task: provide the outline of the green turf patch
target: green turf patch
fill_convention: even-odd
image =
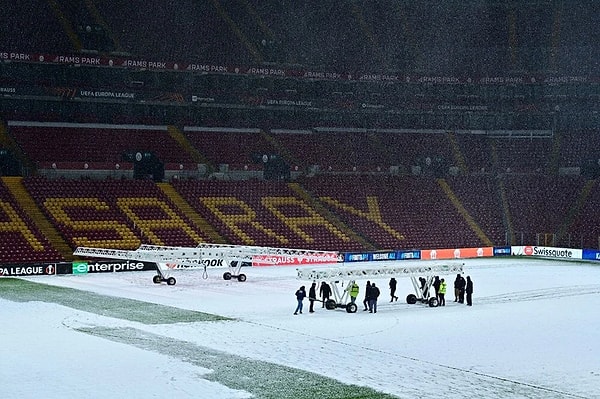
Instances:
[[[233,389],[249,392],[257,399],[390,399],[397,397],[376,391],[371,388],[361,386],[345,384],[334,379],[310,372],[272,363],[249,359],[199,346],[193,343],[172,338],[166,340],[162,336],[131,328],[98,327],[79,328],[76,330],[92,335],[170,356],[200,367],[212,370],[212,372],[203,376],[206,380],[214,381]]]
[[[97,294],[75,289],[54,286],[13,278],[0,278],[0,297],[15,302],[23,302],[38,301],[53,303],[80,310],[104,316],[150,324],[169,324],[187,322],[231,320],[221,316],[129,299]]]
[[[212,372],[202,377],[234,389],[248,392],[258,399],[392,399],[397,397],[376,391],[371,388],[346,384],[318,374],[272,363],[250,359],[200,346],[190,342],[169,338],[133,328],[117,328],[101,326],[75,328],[76,331],[96,336],[173,357],[197,366],[212,370]],[[13,278],[0,278],[0,298],[17,302],[39,301],[49,303],[53,303],[104,316],[139,322],[147,325],[205,321],[232,320],[221,316],[186,310],[134,300],[96,294],[75,289],[54,286]]]

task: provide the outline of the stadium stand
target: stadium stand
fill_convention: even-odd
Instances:
[[[80,246],[94,246],[125,249],[135,249],[141,244],[193,246],[204,239],[202,234],[158,187],[154,182],[147,180],[130,180],[125,183],[120,180],[68,180],[64,179],[52,180],[40,177],[31,177],[24,180],[26,187],[40,207],[73,248]]]
[[[508,232],[506,218],[503,211],[499,187],[496,181],[496,176],[492,174],[473,174],[473,175],[454,177],[448,177],[447,181],[454,194],[468,213],[474,220],[493,244],[499,246],[511,242],[507,239],[506,232]]]
[[[599,248],[598,179],[600,175],[600,121],[599,14],[595,4],[532,0],[515,4],[477,0],[466,4],[399,1],[345,2],[208,1],[144,2],[153,12],[138,12],[139,5],[122,0],[73,2],[23,0],[10,7],[0,30],[0,159],[16,157],[28,190],[71,247],[88,240],[98,245],[133,248],[141,242],[188,246],[206,238],[162,188],[167,180],[217,232],[213,237],[232,243],[344,250],[433,248],[515,243],[554,244],[569,242]],[[157,160],[173,173],[134,173],[137,152]],[[2,199],[26,219],[19,196],[5,191]],[[282,168],[274,173],[263,159],[264,155]],[[44,236],[32,224],[33,237]],[[14,173],[4,164],[1,173]],[[131,173],[114,174],[117,167]]]
[[[214,225],[223,237],[227,237],[230,242],[245,245],[259,245],[322,250],[337,248],[341,250],[355,250],[360,249],[359,243],[353,242],[347,233],[325,214],[320,213],[311,203],[304,200],[284,182],[260,181],[206,181],[177,181],[172,184],[198,213]]]
[[[273,146],[265,137],[261,130],[257,128],[197,127],[184,127],[184,131],[189,142],[214,165],[227,164],[232,169],[262,169],[261,160],[263,154],[274,154],[278,152]]]
[[[589,180],[581,196],[582,204],[577,207],[575,214],[564,237],[559,237],[564,245],[568,245],[577,248],[600,248],[600,226],[598,214],[598,209],[600,209],[600,187],[598,183],[598,179],[594,180]]]
[[[302,179],[301,183],[314,196],[322,201],[330,212],[338,216],[342,221],[372,242],[380,249],[392,249],[437,248],[441,246],[481,246],[481,242],[464,219],[453,206],[434,178],[424,178],[364,175],[362,176],[333,176]]]
[[[331,128],[317,127],[310,130],[286,130],[271,134],[288,154],[292,154],[302,168],[307,168],[313,165],[318,165],[322,171],[327,172],[361,172],[376,171],[378,167],[382,170],[389,169],[390,163],[385,157],[385,151],[377,151],[376,143],[365,129],[339,128]]]
[[[196,62],[214,61],[247,63],[252,60],[251,55],[244,44],[233,32],[221,10],[215,6],[219,2],[201,2],[189,0],[183,0],[176,3],[168,3],[158,0],[151,0],[144,5],[154,11],[150,13],[140,13],[138,9],[139,5],[125,1],[116,2],[109,0],[98,0],[93,3],[98,11],[105,19],[119,51],[144,58],[158,60],[184,60]],[[113,12],[116,6],[119,12]],[[161,47],[155,44],[161,42]]]
[[[9,122],[9,132],[31,160],[46,168],[53,164],[61,165],[68,169],[69,163],[74,164],[71,168],[81,168],[83,163],[88,163],[89,168],[106,169],[113,169],[116,164],[122,164],[125,168],[127,161],[123,159],[124,153],[153,152],[162,162],[181,163],[193,163],[193,159],[168,135],[167,126],[78,124],[67,123]]]
[[[16,3],[6,12],[0,30],[3,50],[19,52],[24,51],[47,53],[71,53],[74,49],[60,21],[55,15],[51,2],[39,0],[24,0]]]
[[[44,235],[40,231],[24,209],[19,205],[5,185],[2,180],[0,183],[0,264],[4,263],[11,264],[26,264],[36,262],[53,262],[63,260],[63,258]]]
[[[543,175],[513,175],[507,174],[502,177],[506,194],[508,211],[512,221],[512,226],[518,242],[524,242],[546,244],[554,246],[554,237],[556,233],[564,230],[564,224],[569,222],[570,215],[582,193],[586,181],[582,178],[570,176],[562,177]]]

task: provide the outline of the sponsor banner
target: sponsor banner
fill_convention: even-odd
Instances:
[[[152,262],[146,262],[131,260],[121,262],[99,261],[90,262],[84,261],[76,261],[72,263],[72,267],[71,274],[76,275],[91,273],[110,273],[115,272],[138,271],[156,270],[156,264]]]
[[[85,98],[89,98],[112,99],[119,99],[134,100],[136,97],[135,93],[131,92],[124,91],[104,90],[89,90],[79,89],[74,97]]]
[[[511,247],[509,246],[505,246],[501,247],[494,247],[493,250],[493,256],[510,256],[511,254]]]
[[[310,255],[254,255],[252,258],[252,266],[299,266],[321,264],[330,264],[338,262],[338,252],[332,252],[330,253],[317,253]]]
[[[421,250],[421,259],[427,260],[448,259],[473,258],[480,257],[489,257],[493,256],[493,247],[480,247],[478,248],[466,248],[444,249],[439,249]]]
[[[267,98],[264,103],[269,106],[286,106],[291,107],[289,106],[298,107],[312,107],[314,103],[310,100],[303,100],[281,99],[274,99]]]
[[[219,259],[217,258],[213,259],[205,258],[200,262],[196,265],[184,265],[178,264],[174,262],[160,263],[170,269],[187,269],[185,270],[194,269],[203,269],[206,267],[225,267],[229,266],[224,262],[224,259]],[[245,263],[243,266],[247,266]]]
[[[371,73],[367,72],[328,71],[299,68],[294,69],[290,68],[255,66],[229,65],[202,63],[177,62],[172,60],[162,61],[124,57],[119,57],[72,54],[23,53],[0,50],[0,60],[19,62],[47,63],[54,64],[94,66],[156,70],[185,71],[218,74],[233,74],[278,77],[292,77],[310,79],[341,80],[348,80],[372,82],[398,82],[428,84],[465,84],[504,85],[508,84],[519,85],[525,85],[538,83],[573,84],[596,82],[600,80],[600,76],[567,75],[557,76],[541,74],[522,74],[510,76],[486,76],[482,77],[454,76],[404,75]]]
[[[412,250],[410,251],[397,251],[396,254],[396,258],[399,260],[420,259],[421,259],[421,251],[419,250]]]
[[[0,95],[10,95],[17,94],[17,90],[16,87],[12,86],[0,86]]]
[[[35,265],[0,265],[0,277],[14,277],[25,276],[48,275],[55,275],[57,270],[56,264],[39,264]]]
[[[552,258],[561,259],[582,259],[583,255],[583,251],[580,249],[560,248],[556,247],[532,246],[513,246],[511,249],[512,255],[519,256],[528,256]]]
[[[346,75],[348,74],[343,74],[335,72],[314,71],[310,70],[305,70],[301,76],[305,78],[312,79],[317,79],[324,80],[322,79],[334,80],[338,80],[350,78]]]
[[[600,261],[600,251],[596,250],[587,249],[583,249],[582,259]]]
[[[370,254],[370,259],[368,259],[374,261],[387,260],[396,260],[397,258],[397,253],[395,252],[375,252]]]
[[[345,253],[344,256],[344,262],[352,262],[369,261],[370,257],[370,253]]]

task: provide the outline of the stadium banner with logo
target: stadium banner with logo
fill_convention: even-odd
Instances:
[[[600,261],[600,251],[596,250],[588,249],[583,249],[582,259],[587,260],[589,260]]]
[[[484,257],[489,257],[493,256],[493,247],[479,247],[477,248],[465,248],[443,249],[437,249],[421,250],[421,259],[426,260],[455,259],[471,258]]]
[[[13,277],[45,275],[53,275],[57,274],[57,264],[36,264],[32,265],[16,264],[10,265],[0,265],[0,277]]]
[[[370,254],[368,253],[345,253],[343,257],[345,263],[346,262],[356,262],[369,261],[370,259]]]
[[[303,67],[272,67],[244,65],[238,63],[232,64],[182,62],[173,60],[160,60],[108,55],[88,55],[65,53],[25,53],[9,51],[0,48],[0,61],[84,66],[93,67],[104,67],[159,71],[185,71],[216,74],[228,74],[273,77],[290,77],[302,79],[317,79],[372,82],[396,82],[450,85],[454,84],[513,85],[528,85],[534,83],[567,84],[573,84],[597,82],[599,77],[592,75],[565,75],[557,76],[552,73],[513,73],[509,75],[491,76],[442,76],[369,73],[350,73],[340,70],[332,70],[310,69]]]
[[[401,260],[421,259],[421,254],[420,250],[401,250],[399,251],[375,252],[369,253],[368,261],[378,261]]]
[[[394,260],[398,259],[397,255],[398,255],[395,251],[392,251],[388,252],[376,252],[370,253],[370,259],[368,260],[377,261],[390,260]]]
[[[419,250],[402,250],[396,252],[396,259],[401,260],[416,260],[421,259],[421,251]]]
[[[494,247],[493,250],[493,256],[510,256],[511,254],[511,247],[509,246],[504,246],[500,247]]]
[[[112,262],[108,261],[75,261],[71,263],[71,269],[64,274],[71,274],[76,275],[92,273],[111,273],[116,272],[139,271],[143,271],[156,270],[156,264],[152,262],[145,262],[133,260],[127,260],[122,262],[116,261]]]
[[[331,252],[327,253],[320,253],[297,255],[252,255],[252,266],[256,267],[267,266],[300,266],[324,264],[333,264],[338,262],[338,252]]]
[[[511,254],[514,256],[527,256],[560,259],[583,259],[583,251],[580,249],[562,248],[556,247],[534,246],[511,246]]]
[[[174,262],[169,262],[161,263],[162,267],[165,268],[177,270],[202,269],[209,267],[225,267],[229,266],[224,262],[224,259],[210,258],[204,258],[200,263],[193,265],[181,265]],[[246,267],[246,264],[242,265]]]

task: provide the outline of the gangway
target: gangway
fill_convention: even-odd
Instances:
[[[228,271],[223,274],[225,281],[234,278],[241,282],[246,281],[246,275],[240,272],[243,266],[270,266],[307,263],[313,264],[336,263],[339,255],[336,251],[327,251],[267,247],[201,243],[196,247],[184,247],[149,245],[144,244],[135,250],[126,250],[84,247],[77,247],[73,254],[82,257],[137,260],[156,263],[157,274],[153,279],[153,283],[167,282],[168,285],[173,285],[177,282],[171,275],[172,270],[179,267],[190,269],[203,268],[206,277],[206,260],[219,259],[228,266]]]
[[[397,265],[396,263],[404,261],[397,261],[392,264],[388,262],[369,262],[357,267],[327,267],[310,269],[306,268],[297,268],[297,279],[320,281],[329,281],[334,299],[326,300],[325,307],[330,310],[343,307],[349,313],[355,313],[357,309],[357,304],[348,301],[349,295],[345,289],[341,294],[338,285],[347,281],[353,282],[358,279],[387,276],[396,277],[410,277],[412,282],[415,293],[408,294],[406,298],[407,303],[414,304],[418,302],[426,303],[431,307],[439,306],[437,297],[430,295],[435,276],[463,273],[464,263],[451,262],[447,263],[431,263],[416,265]],[[423,284],[417,279],[424,278]]]

